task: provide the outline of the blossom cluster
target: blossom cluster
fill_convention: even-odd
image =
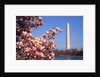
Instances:
[[[62,30],[61,29],[57,27],[49,30],[50,31],[47,31],[42,35],[39,37],[35,37],[35,36],[31,34],[31,29],[32,27],[37,29],[39,26],[43,25],[42,18],[43,17],[35,16],[16,16],[16,59],[19,60],[28,60],[26,59],[31,60],[50,60],[54,59],[54,55],[55,55],[53,51],[54,50],[56,45],[55,46],[54,40],[54,36],[55,36],[57,32],[62,32]]]

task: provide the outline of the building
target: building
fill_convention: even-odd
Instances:
[[[70,26],[68,21],[67,23],[67,28],[66,26],[67,30],[66,28],[67,32],[66,35],[67,33],[67,50],[71,49],[70,48]]]

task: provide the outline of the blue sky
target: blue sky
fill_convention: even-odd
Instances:
[[[55,37],[55,41],[54,39],[56,45],[56,49],[59,49],[61,50],[64,49],[62,50],[66,49],[66,25],[68,21],[70,25],[70,38],[71,46],[72,50],[74,48],[80,49],[83,48],[83,16],[41,16],[43,19],[44,25],[39,27],[37,28],[39,29],[36,29],[32,28],[32,35],[35,36],[39,37],[47,31],[49,31],[49,29],[53,28],[58,27],[64,30],[63,31],[62,33],[58,33]]]

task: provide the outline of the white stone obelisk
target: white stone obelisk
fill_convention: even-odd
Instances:
[[[67,50],[71,49],[70,48],[70,26],[68,21],[67,24],[67,30],[66,28],[67,32]]]

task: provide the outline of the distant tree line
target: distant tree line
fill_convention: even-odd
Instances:
[[[83,56],[83,49],[79,50],[75,48],[76,49],[64,50],[60,50],[56,49],[54,50],[55,56],[69,56],[67,55],[72,56]]]

